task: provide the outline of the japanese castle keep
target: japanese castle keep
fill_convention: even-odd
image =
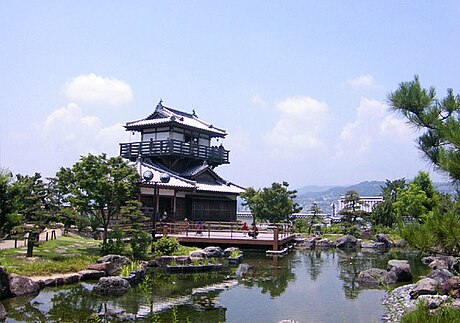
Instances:
[[[120,155],[136,164],[141,177],[148,171],[149,175],[153,174],[153,178],[149,181],[144,181],[141,186],[140,198],[144,207],[152,209],[156,205],[156,212],[161,220],[171,222],[186,219],[193,221],[236,221],[237,203],[237,197],[244,189],[223,179],[214,170],[218,165],[229,164],[229,151],[224,149],[223,145],[215,146],[210,145],[212,140],[221,141],[227,134],[225,130],[216,127],[198,118],[194,111],[190,114],[163,106],[161,100],[153,113],[144,119],[126,123],[125,127],[127,131],[139,132],[141,136],[140,142],[120,143]],[[169,180],[166,184],[162,179],[169,176]]]

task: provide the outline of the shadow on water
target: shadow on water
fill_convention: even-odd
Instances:
[[[385,311],[379,301],[384,295],[385,289],[363,289],[357,282],[357,277],[360,271],[371,268],[385,268],[388,260],[394,258],[408,259],[415,277],[425,274],[427,269],[421,265],[418,254],[405,252],[376,253],[359,251],[323,250],[311,250],[309,251],[295,251],[283,257],[268,257],[259,252],[245,252],[244,260],[240,267],[224,266],[222,270],[213,272],[182,274],[170,274],[159,268],[152,269],[145,281],[122,296],[100,296],[92,292],[94,283],[84,283],[56,288],[46,288],[36,296],[14,298],[2,301],[9,315],[7,322],[90,322],[91,313],[103,313],[107,310],[124,311],[140,322],[277,322],[284,319],[291,319],[300,322],[378,322]]]

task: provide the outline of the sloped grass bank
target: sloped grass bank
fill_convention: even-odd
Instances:
[[[14,273],[26,276],[41,276],[60,273],[76,272],[85,269],[90,264],[94,263],[99,257],[99,250],[98,246],[100,241],[75,237],[62,236],[57,239],[41,243],[34,248],[34,257],[26,257],[26,247],[14,249],[0,250],[0,265],[6,267],[9,273]]]

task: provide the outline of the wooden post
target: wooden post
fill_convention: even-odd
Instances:
[[[49,232],[46,232],[45,242],[46,241],[48,241],[48,236]]]
[[[53,229],[51,233],[51,239],[56,239],[56,233],[54,229]]]
[[[274,231],[273,249],[273,251],[278,251],[279,249],[279,230],[278,226],[275,226]]]
[[[231,233],[231,238],[233,238],[233,223],[229,224],[231,225],[230,229]]]
[[[17,248],[17,236],[15,239],[15,248]]]
[[[168,227],[169,226],[165,225],[163,227],[163,236],[166,237],[168,233]]]

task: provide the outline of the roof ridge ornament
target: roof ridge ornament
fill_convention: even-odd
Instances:
[[[162,105],[163,101],[160,97],[160,100],[156,107],[157,110],[161,110],[164,106]]]

